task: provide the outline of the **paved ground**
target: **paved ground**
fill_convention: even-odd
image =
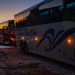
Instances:
[[[42,62],[34,57],[33,57],[29,55],[25,55],[20,52],[21,51],[16,48],[11,47],[13,48],[11,48],[6,46],[0,46],[0,75],[59,75],[59,74],[52,72],[45,68],[45,66],[41,65]]]
[[[51,61],[49,62],[45,60],[45,58],[42,59],[42,58],[37,57],[37,58],[33,55],[28,54],[30,55],[28,55],[21,53],[19,49],[15,48],[12,46],[13,47],[5,46],[0,46],[0,75],[75,75],[75,71],[70,69],[71,68],[68,68],[64,66],[64,67],[61,65]]]

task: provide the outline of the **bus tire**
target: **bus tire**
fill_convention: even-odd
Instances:
[[[26,54],[28,54],[28,45],[26,41],[24,41],[24,42],[23,46],[24,45],[23,49],[23,53]]]
[[[23,51],[23,42],[24,41],[20,40],[20,49],[22,53]]]

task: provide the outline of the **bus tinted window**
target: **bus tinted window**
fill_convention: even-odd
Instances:
[[[71,2],[73,3],[66,4],[66,10],[64,10],[64,15],[63,19],[69,21],[74,21],[75,23],[75,2]]]
[[[16,27],[20,27],[31,26],[44,24],[54,22],[62,21],[63,16],[63,12],[61,11],[59,11],[59,7],[55,7],[51,8],[45,9],[40,10],[36,9],[30,11],[30,14],[26,17],[28,18],[22,19],[18,22],[16,23]],[[62,8],[62,10],[63,10],[63,9]]]
[[[15,27],[19,28],[20,27],[26,27],[26,20],[30,13],[30,11],[26,12],[25,13],[23,12],[17,16],[15,18]]]
[[[67,8],[71,8],[75,7],[75,2],[69,4],[67,4]]]
[[[59,11],[62,11],[64,8],[64,6],[60,6],[59,9]]]
[[[49,11],[49,14],[45,15],[39,16],[39,24],[42,24],[55,22],[62,21],[63,19],[63,12],[61,11],[59,11],[59,7],[54,7],[46,10],[42,9],[44,10],[41,10],[41,11],[45,10],[44,11]]]
[[[50,13],[53,13],[53,11],[54,10],[50,9]]]
[[[49,11],[44,11],[39,14],[40,16],[49,14]]]
[[[63,5],[58,6],[49,8],[41,9],[39,11],[38,7],[33,9],[26,12],[21,13],[21,15],[17,16],[18,18],[17,17],[18,21],[18,23],[16,20],[16,27],[22,27],[33,26],[45,24],[50,23],[58,22],[63,21],[67,21],[65,20],[70,21],[75,21],[75,2],[71,2],[73,3],[66,4],[66,6],[65,8],[65,5]],[[66,10],[64,9],[66,8]],[[30,13],[27,13],[28,12]],[[27,15],[24,15],[25,14]]]

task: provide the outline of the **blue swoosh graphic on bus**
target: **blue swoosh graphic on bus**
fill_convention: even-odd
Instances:
[[[72,28],[66,31],[62,30],[60,30],[55,36],[55,32],[54,29],[51,28],[47,30],[44,34],[42,38],[38,44],[37,47],[38,48],[45,39],[48,39],[49,41],[49,48],[45,47],[45,51],[49,52],[50,51],[57,47],[60,43],[64,41],[67,37],[74,33],[75,33],[75,28]],[[50,35],[50,36],[49,37],[49,35]],[[52,38],[52,39],[51,40],[51,38]]]
[[[45,32],[45,33],[37,46],[37,47],[46,39],[50,40],[49,41],[49,46],[51,43],[51,37],[50,36],[46,36],[46,35],[51,34],[52,38],[54,38],[55,32],[52,28],[48,30]]]

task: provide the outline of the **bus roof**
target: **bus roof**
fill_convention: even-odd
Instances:
[[[8,23],[10,21],[15,21],[13,20],[8,20],[0,23],[1,24]]]
[[[54,0],[45,0],[41,2],[25,10],[19,13],[14,15],[15,16],[17,16],[28,11],[33,9],[39,7],[39,6],[52,1]]]

